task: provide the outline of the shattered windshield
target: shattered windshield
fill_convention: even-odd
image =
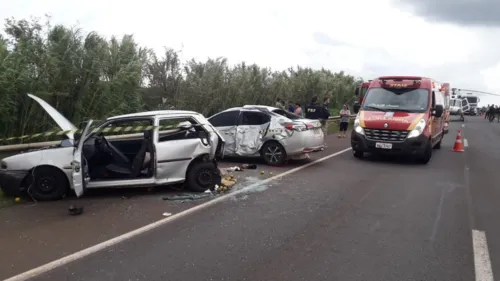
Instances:
[[[376,88],[372,88],[367,92],[365,100],[363,104],[363,110],[374,111],[382,110],[389,111],[397,111],[399,110],[409,112],[424,112],[427,110],[429,101],[429,92],[425,89],[396,89]]]

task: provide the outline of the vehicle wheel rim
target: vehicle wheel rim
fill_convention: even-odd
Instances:
[[[283,154],[280,148],[276,145],[272,145],[268,146],[264,154],[269,163],[279,163],[281,160],[283,156]]]
[[[38,181],[38,186],[41,192],[48,193],[54,190],[56,187],[54,178],[50,176],[43,176],[45,177],[41,177]]]
[[[213,180],[212,173],[210,170],[206,169],[205,169],[198,173],[197,178],[199,184],[203,186],[207,186],[211,184],[212,184]]]

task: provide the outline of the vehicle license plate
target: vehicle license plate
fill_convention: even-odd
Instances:
[[[392,143],[376,143],[375,146],[376,148],[387,149],[392,149]]]

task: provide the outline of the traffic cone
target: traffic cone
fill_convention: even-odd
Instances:
[[[459,129],[458,132],[454,146],[452,150],[454,152],[463,152],[465,151],[463,145],[461,132]]]

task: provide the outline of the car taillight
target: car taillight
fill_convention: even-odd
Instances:
[[[313,125],[311,124],[307,124],[306,128],[307,126],[307,129],[313,129]]]
[[[302,131],[307,130],[307,127],[303,125],[295,125],[287,124],[289,125],[285,125],[285,127],[287,130],[296,131]]]

